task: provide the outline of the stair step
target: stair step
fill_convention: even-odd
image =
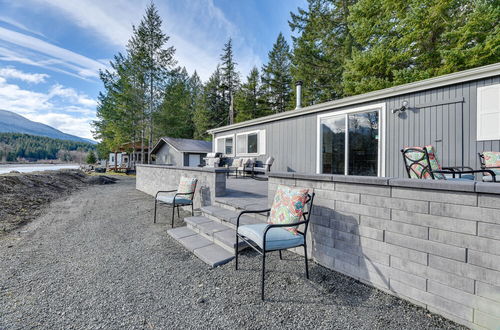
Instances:
[[[214,268],[230,261],[234,258],[234,254],[227,251],[227,250],[216,244],[212,244],[201,248],[194,250],[194,254],[199,258]]]
[[[213,206],[207,206],[201,208],[202,213],[210,219],[218,221],[227,223],[234,229],[236,228],[236,224],[239,213],[231,210],[219,207]],[[257,219],[246,215],[243,215],[240,219],[240,225],[247,224],[253,224],[266,222],[261,219]]]
[[[167,233],[176,240],[177,240],[190,236],[192,236],[198,234],[194,231],[186,227],[177,227],[179,228],[175,228],[168,230],[167,229]]]
[[[207,222],[211,222],[212,220],[202,216],[191,216],[193,217],[188,217],[184,218],[184,222],[192,227],[196,227],[200,224]]]
[[[232,211],[238,214],[242,211],[247,210],[259,210],[266,209],[268,206],[260,202],[244,201],[228,199],[220,198],[215,200],[213,206]],[[246,216],[256,218],[264,222],[267,220],[267,216],[264,214],[253,213]]]
[[[213,244],[214,243],[210,240],[198,234],[193,235],[185,237],[178,240],[184,247],[190,251],[194,252],[197,249]]]

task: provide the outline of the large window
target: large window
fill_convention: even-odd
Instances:
[[[500,140],[500,84],[496,84],[477,88],[477,140],[481,141],[492,140]]]
[[[225,155],[230,155],[231,157],[234,153],[233,148],[234,143],[234,139],[233,135],[227,135],[229,136],[216,137],[215,142],[216,152],[219,152]]]
[[[319,143],[320,149],[318,158],[319,162],[318,170],[320,173],[331,174],[374,176],[380,175],[381,171],[380,159],[381,147],[379,133],[381,109],[367,109],[367,110],[337,114],[323,115],[318,118],[319,130]]]
[[[236,151],[237,155],[257,155],[265,153],[265,133],[264,129],[259,131],[255,131],[242,133],[238,133],[236,137]]]

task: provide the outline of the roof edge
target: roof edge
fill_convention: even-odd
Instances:
[[[373,101],[388,97],[404,94],[412,93],[428,89],[437,88],[454,84],[500,75],[500,63],[497,63],[488,65],[444,75],[401,85],[391,87],[362,94],[347,97],[305,107],[295,110],[291,110],[276,114],[258,118],[243,122],[207,130],[209,134],[217,133],[264,123],[313,113],[351,105],[361,103]]]

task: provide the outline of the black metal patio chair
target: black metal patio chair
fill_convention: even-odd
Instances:
[[[500,182],[496,180],[496,176],[500,176],[500,152],[490,151],[482,151],[484,152],[478,153],[481,166],[482,170],[489,170],[494,172],[495,176],[490,175],[490,173],[486,173],[486,175],[483,175],[483,182]]]
[[[438,160],[433,146],[429,145],[424,147],[408,147],[401,149],[404,165],[409,178],[419,179],[448,180],[454,181],[473,180],[475,179],[474,174],[479,173],[488,173],[493,176],[493,181],[496,181],[495,174],[493,171],[485,169],[478,170],[474,170],[470,167],[465,166],[441,167]]]
[[[265,271],[265,263],[266,253],[279,251],[280,260],[282,260],[282,250],[303,246],[304,250],[304,254],[306,278],[309,279],[306,237],[314,199],[315,193],[310,194],[308,189],[293,188],[279,185],[274,200],[273,205],[270,209],[242,211],[237,218],[236,231],[235,260],[235,268],[238,269],[239,242],[241,240],[258,252],[262,257],[261,299],[264,300]],[[268,223],[244,225],[240,226],[240,219],[242,215],[252,213],[268,213]],[[299,225],[304,225],[303,231],[298,230]]]
[[[171,226],[173,229],[174,225],[175,209],[177,208],[178,217],[180,217],[179,207],[186,206],[192,205],[191,206],[192,215],[194,215],[194,205],[193,200],[196,189],[197,183],[197,179],[193,178],[181,177],[179,184],[178,189],[174,190],[164,191],[158,191],[155,196],[154,213],[154,223],[156,223],[157,213],[157,203],[171,205],[172,207],[172,213]],[[159,195],[161,194],[172,193],[174,192],[176,193],[172,196]]]

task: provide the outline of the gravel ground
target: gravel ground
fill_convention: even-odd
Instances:
[[[0,329],[42,328],[55,329],[114,329],[249,328],[285,328],[394,329],[459,328],[455,324],[415,306],[313,263],[310,269],[311,281],[304,279],[303,259],[291,253],[284,253],[285,260],[280,261],[277,254],[268,257],[267,302],[260,302],[259,283],[260,258],[250,252],[243,253],[240,271],[234,271],[234,262],[212,270],[168,236],[166,232],[169,212],[162,208],[159,224],[152,224],[153,198],[135,190],[134,179],[123,178],[113,185],[89,187],[53,202],[45,214],[18,230],[0,238]]]
[[[78,170],[61,170],[57,171],[50,171],[27,173],[10,173],[0,175],[0,235],[4,234],[21,226],[27,222],[38,217],[42,213],[49,202],[56,199],[66,196],[77,190],[92,184],[103,184],[112,183],[114,179],[106,176],[89,176]]]

